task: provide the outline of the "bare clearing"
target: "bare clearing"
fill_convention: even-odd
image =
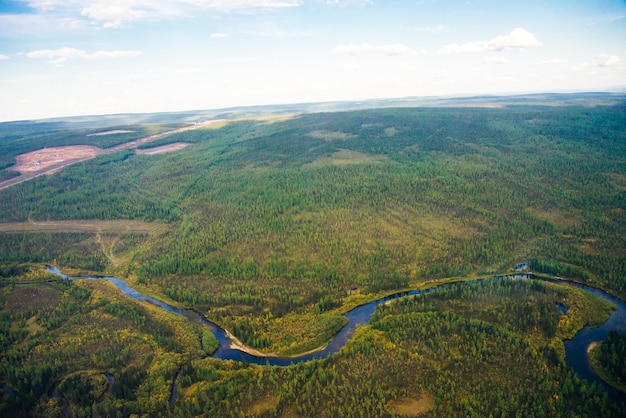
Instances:
[[[611,183],[615,188],[619,190],[624,191],[626,190],[626,176],[622,173],[606,173],[606,176],[610,178]]]
[[[37,172],[50,170],[61,165],[92,158],[103,153],[103,150],[94,146],[79,145],[75,146],[69,146],[46,148],[20,155],[16,157],[16,164],[10,170],[18,171],[20,174]]]
[[[408,417],[417,416],[429,410],[435,406],[434,398],[427,393],[423,393],[415,397],[400,398],[392,401],[389,406],[391,410],[399,415]]]
[[[251,119],[266,122],[264,123],[269,124],[291,120],[299,116],[296,114],[285,114],[283,115],[272,115],[262,116],[251,118]]]
[[[59,232],[63,233],[78,232],[142,232],[151,234],[155,234],[163,231],[167,229],[167,224],[155,222],[149,223],[143,221],[131,220],[70,220],[66,221],[25,222],[7,223],[0,223],[0,232],[12,233],[23,232]]]
[[[119,150],[135,148],[142,144],[166,137],[175,134],[207,127],[209,125],[216,123],[221,122],[221,120],[213,120],[210,121],[199,123],[169,131],[156,134],[126,143],[117,146],[110,149],[110,152],[114,152]]]
[[[254,416],[258,416],[262,415],[266,413],[277,406],[279,399],[277,395],[268,395],[258,400],[250,407],[248,412]]]
[[[116,134],[125,133],[131,133],[136,131],[130,130],[110,130],[108,131],[100,132],[87,135],[88,137],[97,136],[103,136]]]
[[[550,209],[542,209],[529,207],[528,209],[531,214],[539,219],[547,221],[559,228],[567,228],[579,226],[581,223],[581,215],[577,214],[574,210],[567,212],[552,208]]]
[[[178,142],[180,143],[175,143],[147,149],[136,149],[134,153],[141,155],[152,155],[171,152],[177,151],[185,148],[192,144],[188,143]]]
[[[318,139],[322,139],[326,141],[347,140],[356,138],[356,135],[344,133],[345,132],[335,131],[317,130],[309,133],[308,136]]]
[[[51,174],[71,164],[90,159],[103,154],[107,154],[126,149],[133,149],[145,143],[153,141],[175,134],[192,130],[201,129],[215,123],[222,122],[222,120],[213,120],[187,126],[173,130],[156,134],[129,142],[107,149],[101,149],[97,147],[85,145],[69,146],[46,148],[23,154],[16,157],[16,165],[8,169],[18,171],[21,175],[16,177],[0,182],[0,190],[42,175]]]
[[[306,165],[307,167],[311,167],[327,165],[346,165],[353,164],[376,163],[386,160],[388,158],[383,155],[373,155],[345,149],[336,152],[329,156],[321,157],[311,163]]]
[[[35,315],[28,319],[26,322],[27,327],[26,328],[29,334],[30,335],[34,335],[41,331],[43,331],[45,328],[39,324],[37,320],[37,316]]]
[[[17,312],[29,312],[33,310],[43,310],[56,305],[60,300],[60,293],[57,289],[42,283],[40,286],[34,287],[16,287],[11,293],[11,297],[5,299],[5,307],[8,311]]]
[[[584,253],[592,255],[599,255],[600,251],[593,245],[596,241],[596,239],[590,238],[582,240],[584,241],[579,247]]]

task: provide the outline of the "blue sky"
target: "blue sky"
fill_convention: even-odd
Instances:
[[[605,90],[626,85],[626,2],[613,0],[524,1],[482,0],[105,0],[0,0],[0,121],[76,115],[209,109],[234,106],[418,96],[483,94],[583,90]]]

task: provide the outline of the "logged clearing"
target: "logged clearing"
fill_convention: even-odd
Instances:
[[[599,250],[593,246],[593,243],[597,240],[593,239],[586,239],[584,243],[583,243],[578,247],[585,253],[591,255],[596,256],[600,254]]]
[[[65,221],[54,221],[36,222],[32,221],[26,222],[4,223],[0,223],[0,232],[10,233],[25,232],[66,232],[70,233],[77,232],[141,232],[155,234],[163,231],[168,228],[167,224],[156,222],[151,223],[135,220],[67,220]]]
[[[317,130],[309,132],[308,136],[318,139],[322,139],[326,141],[344,140],[355,139],[357,136],[353,134],[336,131]]]
[[[390,403],[390,408],[399,415],[408,417],[417,416],[429,410],[435,406],[434,399],[428,393],[423,393],[414,398],[400,398],[395,400]]]
[[[313,167],[327,165],[343,165],[356,164],[375,163],[384,161],[389,158],[384,155],[374,155],[366,154],[361,152],[344,149],[342,149],[329,156],[320,157],[311,163],[303,166],[308,167]]]
[[[275,395],[268,395],[256,401],[250,408],[249,413],[256,416],[258,415],[262,415],[266,413],[277,406],[279,398]]]
[[[569,228],[579,226],[581,223],[581,214],[576,214],[574,210],[571,210],[567,212],[554,208],[548,209],[528,208],[529,212],[534,216],[542,220],[546,220],[558,228]]]
[[[222,120],[211,120],[156,134],[132,141],[107,149],[102,149],[94,146],[82,145],[46,148],[23,154],[16,157],[16,164],[8,169],[19,172],[20,176],[16,177],[0,182],[0,190],[41,175],[50,174],[71,164],[90,159],[102,154],[106,154],[126,149],[136,148],[140,145],[166,137],[175,134],[192,130],[201,129],[215,123],[222,122]],[[118,130],[116,131],[107,131],[94,135],[104,135],[120,133],[123,131]]]
[[[6,299],[5,308],[6,309],[12,312],[31,312],[34,308],[43,309],[55,306],[61,300],[61,295],[59,291],[53,287],[43,284],[42,284],[37,287],[16,287],[11,293],[11,297]]]
[[[46,148],[23,154],[16,157],[16,164],[9,169],[17,171],[21,174],[38,172],[51,170],[70,163],[92,158],[103,153],[103,150],[95,146],[81,145],[69,146]]]
[[[110,130],[108,131],[100,132],[87,135],[88,137],[97,136],[103,136],[116,134],[125,133],[132,133],[136,131],[130,130]]]
[[[188,143],[178,142],[180,143],[175,143],[147,149],[136,149],[135,152],[136,154],[151,155],[172,152],[180,150],[185,148],[192,144]]]

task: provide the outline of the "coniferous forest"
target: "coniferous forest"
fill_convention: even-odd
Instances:
[[[602,324],[613,308],[583,291],[550,282],[471,280],[506,273],[520,263],[532,272],[575,280],[626,298],[626,99],[598,103],[584,98],[565,103],[523,104],[488,107],[416,107],[232,118],[142,144],[142,151],[178,142],[189,145],[173,152],[146,154],[129,149],[108,153],[0,190],[0,379],[2,416],[378,416],[499,417],[624,416],[626,406],[610,400],[603,388],[579,378],[565,363],[564,343],[586,324]],[[213,340],[203,325],[125,296],[104,280],[64,281],[46,272],[45,263],[74,275],[115,275],[142,292],[176,306],[193,309],[232,333],[244,345],[262,352],[291,357],[324,346],[345,324],[344,314],[352,308],[394,292],[463,280],[428,294],[381,305],[341,351],[326,358],[285,367],[253,365],[211,358]],[[1,180],[15,175],[6,170],[17,155],[45,147],[87,143],[105,149],[179,124],[132,126],[133,134],[86,136],[96,130],[65,125],[51,132],[0,123]],[[592,354],[595,367],[624,386],[624,334],[615,333]]]

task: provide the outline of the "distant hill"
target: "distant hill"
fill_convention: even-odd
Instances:
[[[175,112],[140,113],[81,116],[7,122],[0,123],[0,140],[9,137],[9,133],[36,134],[55,132],[66,129],[94,129],[115,126],[146,124],[191,123],[211,119],[220,119],[300,113],[325,112],[398,107],[416,107],[493,106],[530,105],[563,106],[580,105],[582,100],[588,105],[612,105],[626,100],[626,88],[622,91],[608,92],[541,93],[514,95],[493,95],[441,96],[370,99],[361,101],[341,101],[250,106],[203,110],[195,110]]]

